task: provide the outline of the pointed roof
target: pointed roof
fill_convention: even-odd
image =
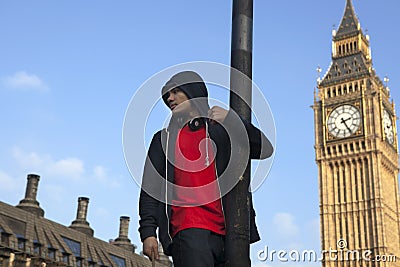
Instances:
[[[362,77],[370,77],[375,75],[372,70],[372,61],[370,55],[367,50],[363,50],[358,48],[346,53],[337,53],[333,47],[332,56],[332,62],[327,72],[319,83],[320,86],[327,86],[345,81],[345,80],[358,79]],[[341,41],[350,38],[350,43],[354,36],[361,35],[361,42],[364,42],[367,47],[369,47],[369,39],[365,36],[360,27],[360,25],[352,4],[352,0],[346,0],[346,5],[341,23],[336,33],[334,34],[333,39],[334,43],[337,41]]]
[[[353,7],[352,0],[346,0],[346,5],[343,17],[342,18],[341,23],[338,29],[336,34],[335,39],[340,39],[346,36],[348,36],[354,34],[358,34],[360,30],[359,23],[358,19],[356,15]]]
[[[351,56],[338,58],[333,60],[328,70],[322,79],[319,85],[322,86],[326,86],[342,82],[345,80],[358,79],[362,77],[368,77],[372,75],[370,71],[371,64],[360,52]]]

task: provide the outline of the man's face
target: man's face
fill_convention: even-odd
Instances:
[[[173,113],[189,113],[191,110],[191,105],[189,100],[185,93],[182,91],[177,87],[169,91],[169,95],[167,99],[167,104],[168,102],[169,107]]]

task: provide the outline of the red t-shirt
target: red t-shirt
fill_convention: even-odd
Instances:
[[[189,228],[200,228],[209,230],[225,236],[225,224],[220,195],[219,187],[216,178],[216,173],[212,143],[209,139],[205,139],[206,135],[205,127],[195,131],[190,130],[187,125],[179,131],[177,141],[175,147],[175,166],[174,171],[175,185],[180,186],[175,188],[172,203],[171,233],[172,237],[182,230]],[[208,147],[209,165],[206,164],[206,142],[208,142]]]

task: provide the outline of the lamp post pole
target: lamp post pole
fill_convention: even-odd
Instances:
[[[253,21],[253,0],[233,0],[232,19],[231,67],[239,71],[245,75],[238,75],[236,70],[231,71],[230,80],[230,85],[231,89],[230,96],[230,106],[239,116],[248,121],[251,121],[252,71],[252,55]],[[227,231],[225,248],[226,262],[226,266],[250,267],[251,263],[250,258],[250,211],[251,195],[249,194],[250,174],[251,165],[247,155],[236,155],[248,161],[247,167],[243,175],[238,178],[238,182],[232,190],[226,196],[227,206],[225,210]]]

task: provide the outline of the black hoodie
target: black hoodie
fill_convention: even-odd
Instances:
[[[159,238],[166,255],[171,255],[170,246],[172,239],[169,233],[171,210],[170,205],[165,205],[171,201],[174,178],[174,169],[173,162],[174,154],[173,150],[176,139],[177,130],[168,128],[159,131],[154,135],[149,148],[144,169],[139,204],[140,225],[139,231],[142,242],[148,237],[157,236],[156,231],[159,226]],[[226,171],[233,165],[247,165],[247,162],[243,162],[233,156],[243,147],[248,147],[249,159],[264,159],[272,155],[273,149],[271,144],[264,134],[250,123],[241,119],[230,110],[222,125],[218,123],[210,123],[206,120],[209,136],[216,145],[216,157],[215,161],[219,184],[222,192],[230,186],[225,182],[239,177],[231,171]],[[190,71],[184,71],[173,76],[162,89],[163,100],[167,104],[168,91],[176,87],[181,89],[191,101],[195,100],[195,105],[202,117],[206,117],[209,109],[207,88],[203,80],[197,73]],[[250,243],[260,240],[255,221],[255,213],[251,202],[250,227]],[[241,136],[232,139],[232,135],[244,135],[237,132],[238,125],[243,125],[247,135],[248,139]],[[223,196],[223,207],[227,206]],[[251,192],[248,197],[251,201]],[[232,143],[231,140],[238,140]]]

